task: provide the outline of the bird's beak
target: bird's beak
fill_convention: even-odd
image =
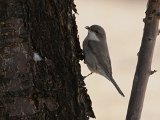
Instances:
[[[88,26],[84,27],[89,30],[90,30],[90,27]]]

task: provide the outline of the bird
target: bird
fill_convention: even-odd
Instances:
[[[84,27],[88,30],[88,35],[86,37],[83,42],[84,59],[84,63],[87,64],[88,69],[92,72],[86,76],[88,76],[93,73],[96,73],[103,76],[111,82],[115,87],[120,94],[124,97],[125,97],[124,93],[122,91],[115,81],[113,77],[112,76],[112,70],[110,57],[108,48],[106,38],[106,34],[104,29],[99,25],[90,25],[92,26],[88,26]]]

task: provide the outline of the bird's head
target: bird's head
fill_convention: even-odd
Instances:
[[[106,40],[106,35],[105,31],[101,26],[97,25],[93,25],[89,27],[89,26],[84,27],[88,30],[88,35],[94,37],[92,38],[96,37],[99,39],[96,41],[100,40],[98,41],[105,40]]]

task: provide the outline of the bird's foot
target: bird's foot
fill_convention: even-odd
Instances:
[[[84,79],[92,74],[94,72],[91,72],[91,73],[85,76],[83,76],[83,80]]]

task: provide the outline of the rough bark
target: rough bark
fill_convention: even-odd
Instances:
[[[91,106],[91,102],[86,90],[81,73],[79,62],[81,55],[81,49],[79,45],[79,41],[77,35],[77,27],[75,21],[75,16],[72,11],[77,12],[73,0],[0,0],[0,120],[71,120],[87,120],[91,117],[95,117]],[[33,60],[34,53],[40,54],[41,60],[37,61]]]
[[[144,20],[145,25],[144,30],[142,41],[139,53],[138,54],[138,61],[136,70],[133,83],[131,95],[130,99],[127,113],[126,120],[140,120],[142,110],[143,106],[144,96],[145,98],[145,93],[148,81],[150,75],[154,73],[156,71],[151,71],[151,66],[154,49],[155,44],[157,35],[158,35],[158,30],[160,14],[160,0],[149,0],[146,12],[146,16]]]

